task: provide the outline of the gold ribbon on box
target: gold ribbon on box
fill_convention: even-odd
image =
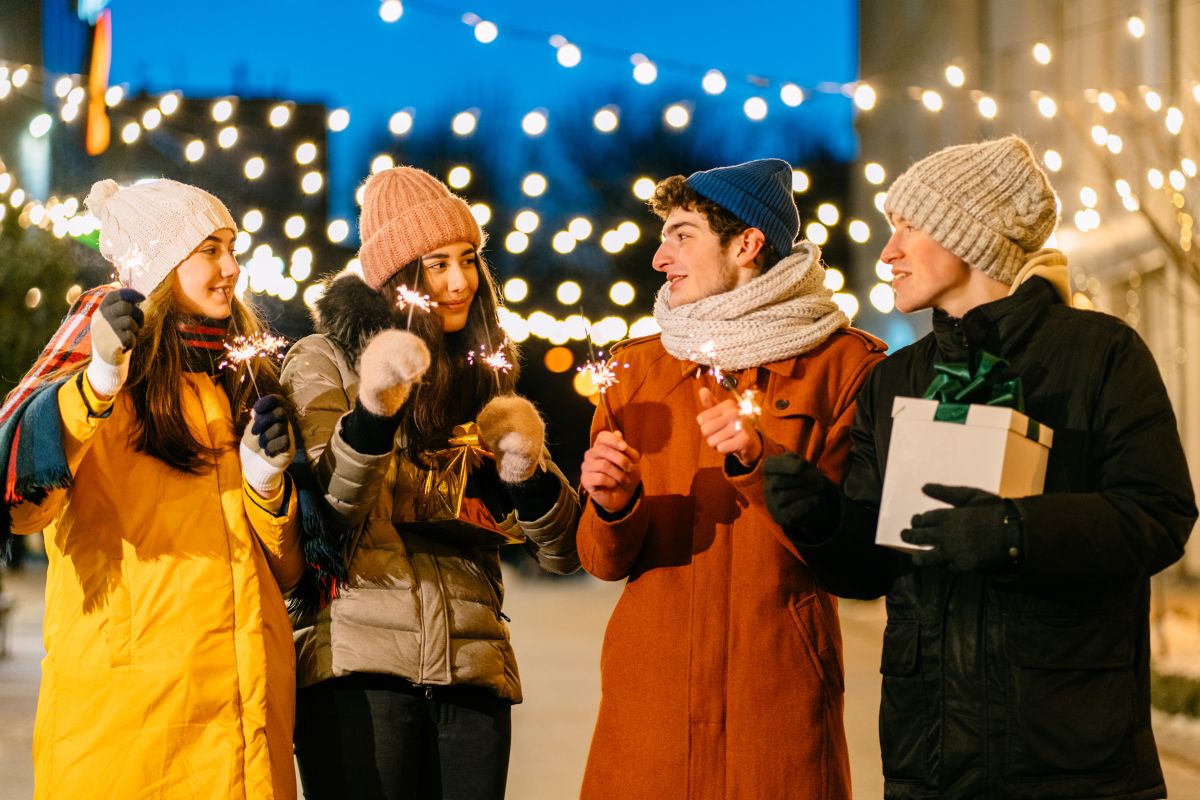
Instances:
[[[482,447],[478,427],[473,421],[454,428],[445,448],[422,453],[423,466],[419,469],[413,508],[416,520],[434,524],[456,534],[470,533],[464,527],[480,529],[486,539],[500,538],[507,543],[516,543],[525,540],[516,526],[506,531],[492,516],[481,499],[467,496],[466,490],[471,473],[482,465],[485,459],[494,459],[491,453]]]

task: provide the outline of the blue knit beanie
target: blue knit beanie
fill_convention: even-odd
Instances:
[[[685,184],[707,199],[717,204],[751,227],[757,228],[764,233],[766,241],[780,258],[789,255],[799,231],[799,216],[792,194],[792,169],[789,163],[780,159],[761,159],[736,165],[695,172],[685,180]]]

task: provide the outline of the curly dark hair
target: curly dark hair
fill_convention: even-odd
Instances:
[[[665,221],[672,211],[677,208],[700,213],[707,219],[710,228],[717,237],[722,247],[727,246],[734,237],[751,227],[724,208],[703,196],[686,184],[686,178],[682,175],[675,175],[660,181],[656,186],[653,194],[647,203],[653,213],[660,219]],[[767,271],[782,258],[765,240],[761,253],[763,261],[762,272]]]

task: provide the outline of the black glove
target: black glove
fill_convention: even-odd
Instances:
[[[933,549],[912,553],[913,565],[920,567],[944,566],[950,570],[960,572],[990,572],[1011,571],[1019,566],[1024,550],[1022,525],[1016,506],[1010,501],[978,488],[927,484],[922,489],[927,496],[950,504],[953,508],[932,510],[913,516],[911,529],[902,531],[901,538],[906,542],[917,545],[931,545]]]
[[[820,471],[817,466],[793,452],[766,457],[763,462],[764,498],[770,514],[792,539],[802,546],[816,546],[829,540],[835,533],[839,516],[839,490]]]
[[[240,449],[243,473],[248,484],[262,497],[270,497],[279,491],[283,483],[283,473],[295,455],[295,442],[282,396],[273,394],[261,397],[254,405],[251,422],[244,431]]]
[[[129,370],[128,355],[144,322],[144,314],[137,304],[145,300],[144,296],[132,289],[123,288],[108,292],[91,318],[90,326],[92,359],[87,369],[87,375],[93,389],[102,396],[109,397],[115,395],[125,381]]]

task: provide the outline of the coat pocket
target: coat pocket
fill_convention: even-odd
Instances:
[[[1135,718],[1134,627],[1131,615],[1090,618],[1007,617],[1004,622],[1005,641],[1012,668],[1009,688],[1007,744],[1008,772],[1016,778],[1109,773],[1123,768],[1122,752],[1128,752]]]
[[[808,653],[813,666],[830,696],[839,698],[844,692],[844,673],[840,643],[840,631],[836,614],[828,611],[818,595],[815,593],[791,602],[788,606],[792,619],[799,631],[804,648]]]
[[[930,774],[930,757],[937,734],[937,726],[933,724],[934,716],[921,672],[920,622],[915,619],[888,619],[884,634],[880,671],[883,677],[881,690],[880,737],[884,776],[890,781],[911,782],[926,782]]]

